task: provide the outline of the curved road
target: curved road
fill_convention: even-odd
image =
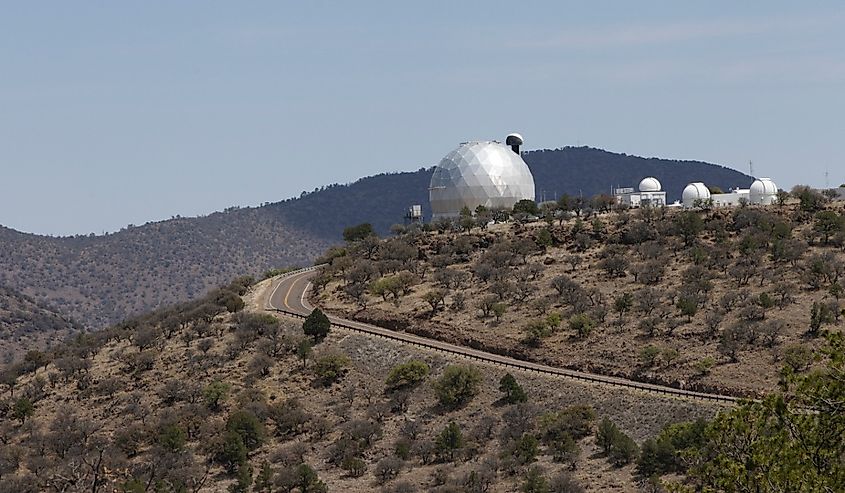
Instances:
[[[621,378],[594,374],[544,365],[418,336],[403,332],[398,332],[372,325],[340,318],[329,315],[329,319],[333,325],[357,332],[386,338],[412,345],[511,368],[553,375],[585,381],[620,387],[624,387],[692,399],[735,403],[741,399],[737,397],[684,390],[660,385],[638,382]],[[265,309],[284,313],[295,317],[304,318],[314,309],[305,298],[312,277],[316,275],[317,268],[313,267],[287,274],[275,279],[270,295],[267,299]]]

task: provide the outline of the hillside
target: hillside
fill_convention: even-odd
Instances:
[[[312,303],[346,317],[551,365],[697,390],[755,397],[777,388],[779,369],[785,362],[799,369],[808,366],[825,330],[835,330],[842,324],[845,269],[845,219],[841,203],[816,212],[795,204],[780,207],[695,211],[639,209],[571,219],[475,226],[465,224],[464,231],[415,231],[377,243],[371,237],[330,253],[331,265],[317,280]]]
[[[63,315],[79,321],[87,327],[98,328],[170,303],[187,300],[237,275],[248,273],[258,276],[270,268],[307,264],[329,245],[339,241],[344,226],[370,221],[382,234],[401,221],[407,207],[417,202],[428,209],[427,190],[432,170],[421,169],[417,172],[386,174],[365,178],[349,185],[333,185],[298,198],[260,207],[237,209],[196,218],[180,218],[132,227],[110,235],[57,238],[20,233],[0,227],[0,285],[7,285],[39,301],[51,304]],[[672,200],[686,182],[699,179],[723,187],[749,183],[751,179],[737,172],[707,163],[638,158],[594,149],[569,147],[557,150],[527,152],[525,158],[534,171],[539,191],[590,195],[607,191],[609,184],[635,185],[642,176],[653,175],[663,180]]]
[[[514,370],[512,375],[497,367],[334,328],[321,338],[304,337],[302,322],[269,314],[260,309],[273,286],[270,279],[248,289],[240,280],[195,302],[178,305],[72,341],[48,353],[32,352],[21,366],[0,369],[0,382],[8,391],[0,396],[0,491],[31,493],[43,491],[136,493],[146,491],[327,493],[332,492],[433,493],[500,493],[663,492],[660,482],[684,483],[693,491],[832,491],[845,480],[842,435],[845,423],[838,408],[843,392],[843,333],[830,334],[821,372],[784,372],[785,393],[732,407]],[[814,443],[812,461],[803,441],[783,432],[782,420],[788,420],[799,437]]]
[[[80,321],[88,327],[99,328],[127,317],[169,304],[193,298],[242,273],[259,276],[266,270],[282,266],[308,264],[316,252],[330,244],[326,240],[290,226],[259,209],[242,209],[198,218],[180,218],[126,229],[118,233],[101,236],[56,238],[25,234],[0,227],[0,284],[12,286],[35,299],[49,303],[65,315]]]
[[[17,356],[31,349],[45,349],[49,344],[57,342],[81,330],[81,326],[74,322],[55,312],[52,308],[42,305],[31,298],[8,288],[0,286],[0,364],[5,364],[10,362]]]
[[[4,446],[0,454],[0,491],[145,491],[144,485],[154,485],[157,491],[251,491],[251,483],[268,482],[254,491],[320,492],[320,482],[330,491],[361,492],[460,491],[502,493],[519,490],[533,468],[555,485],[555,492],[604,491],[635,492],[638,481],[632,463],[613,466],[598,448],[592,433],[601,418],[609,418],[638,443],[658,433],[669,423],[713,416],[722,406],[521,373],[514,375],[526,394],[527,403],[507,404],[498,388],[503,370],[356,334],[333,332],[303,361],[297,353],[304,339],[300,323],[261,314],[256,299],[272,285],[264,281],[245,295],[246,312],[231,314],[208,306],[212,297],[144,316],[120,329],[107,329],[35,360],[0,400]],[[479,372],[473,394],[457,406],[440,405],[434,383],[453,365]],[[424,362],[428,370],[403,388],[385,384],[392,368],[410,361]],[[453,422],[463,436],[452,449],[437,448],[437,437]],[[305,463],[315,476],[301,472]],[[247,485],[236,490],[238,479]]]

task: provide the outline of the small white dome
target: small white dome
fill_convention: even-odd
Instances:
[[[752,204],[756,204],[769,205],[773,203],[777,200],[778,186],[769,178],[759,178],[752,183],[749,190],[749,199]]]
[[[692,207],[695,205],[695,201],[700,200],[708,200],[712,197],[710,191],[704,183],[700,182],[694,182],[685,187],[682,193],[682,199],[684,207]]]
[[[657,192],[661,191],[662,187],[660,182],[656,178],[652,177],[647,177],[640,181],[638,188],[640,192]]]

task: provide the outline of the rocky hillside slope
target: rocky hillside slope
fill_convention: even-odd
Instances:
[[[37,302],[33,299],[9,288],[0,286],[0,364],[6,364],[30,349],[45,349],[49,344],[58,342],[82,330],[81,326],[75,322],[59,314],[53,309]]]
[[[825,331],[839,329],[845,318],[841,298],[845,297],[845,215],[840,204],[806,206],[794,205],[694,211],[644,209],[600,214],[586,218],[475,226],[463,223],[463,231],[414,231],[382,241],[366,238],[329,253],[332,265],[316,281],[315,304],[355,319],[548,364],[710,392],[756,397],[777,388],[779,370],[785,363],[799,370],[808,367]]]
[[[511,492],[531,481],[552,484],[555,492],[606,491],[634,492],[644,479],[636,474],[633,455],[613,465],[593,438],[601,418],[610,418],[623,433],[639,443],[673,422],[711,417],[721,407],[522,373],[514,374],[524,396],[511,404],[499,388],[503,370],[358,335],[335,331],[309,349],[299,321],[273,318],[257,310],[259,294],[270,286],[266,281],[245,295],[246,309],[233,315],[216,302],[218,295],[149,315],[74,342],[52,353],[30,358],[16,379],[2,378],[9,391],[0,399],[0,430],[5,445],[0,449],[0,491],[32,492],[41,491],[198,491],[403,492],[430,491]],[[471,375],[456,404],[443,404],[436,383],[456,367]],[[399,365],[415,362],[417,370],[401,373],[401,380],[387,377]]]
[[[508,375],[503,369],[324,326],[318,313],[312,315],[307,338],[302,321],[276,317],[259,309],[273,285],[269,280],[249,289],[243,277],[201,299],[142,316],[115,327],[78,337],[48,352],[31,351],[20,365],[0,368],[0,491],[131,492],[156,491],[226,492],[360,492],[581,493],[587,491],[662,492],[662,482],[685,483],[690,491],[836,491],[845,479],[842,402],[845,341],[841,331],[829,331],[815,372],[786,367],[782,375],[785,389],[759,403],[744,403],[729,407],[518,371]]]

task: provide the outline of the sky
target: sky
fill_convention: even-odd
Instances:
[[[775,1],[419,2],[146,1],[0,2],[0,224],[23,231],[47,235],[98,234],[169,217],[202,215],[234,205],[249,206],[282,200],[327,184],[350,182],[367,175],[432,166],[461,141],[501,139],[514,130],[523,133],[526,149],[586,145],[634,155],[703,160],[748,172],[750,159],[756,176],[770,176],[785,190],[798,183],[821,186],[845,183],[845,3],[828,1],[804,2]]]

